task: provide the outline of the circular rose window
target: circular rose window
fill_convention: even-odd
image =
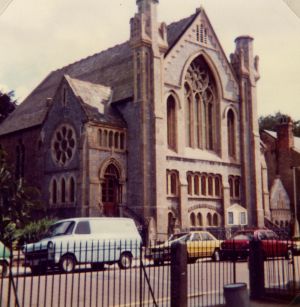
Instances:
[[[63,166],[69,163],[72,159],[73,158],[76,147],[76,137],[74,129],[71,126],[67,125],[60,125],[56,130],[52,138],[51,148],[52,150],[52,157],[55,162],[59,165]]]

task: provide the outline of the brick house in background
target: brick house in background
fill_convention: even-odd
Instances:
[[[194,14],[168,26],[157,22],[156,11],[159,0],[137,0],[138,11],[130,21],[131,32],[129,41],[59,69],[50,73],[0,127],[0,142],[9,154],[10,162],[14,164],[17,176],[24,176],[29,183],[40,188],[49,213],[59,217],[82,216],[130,216],[147,229],[149,238],[163,239],[177,228],[247,225],[265,226],[265,218],[271,219],[267,166],[259,134],[257,115],[256,83],[259,78],[258,67],[258,57],[253,57],[253,39],[247,35],[235,39],[236,49],[228,60],[203,8],[197,9]]]
[[[299,198],[300,174],[298,168],[300,168],[300,138],[293,135],[293,124],[291,118],[287,116],[282,116],[277,126],[277,132],[265,130],[261,131],[261,139],[263,143],[268,172],[268,185],[270,192],[270,204],[271,218],[272,222],[279,226],[289,226],[291,219],[293,221],[296,213],[299,222]]]

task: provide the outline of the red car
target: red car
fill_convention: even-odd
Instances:
[[[292,245],[291,241],[287,240],[281,240],[276,233],[271,230],[267,229],[250,229],[246,230],[242,230],[237,232],[228,240],[223,241],[221,245],[221,259],[225,260],[228,259],[247,259],[249,255],[249,242],[252,240],[257,240],[261,241],[262,251],[263,249],[264,258],[283,257],[289,260],[292,256]]]

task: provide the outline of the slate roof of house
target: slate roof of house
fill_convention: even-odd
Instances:
[[[124,100],[133,96],[133,62],[131,48],[128,41],[124,43],[83,59],[50,73],[0,126],[0,135],[7,134],[42,124],[47,114],[49,107],[47,104],[47,98],[53,98],[57,88],[64,75],[68,75],[72,78],[97,84],[112,88],[112,102],[116,102]],[[189,17],[173,23],[167,26],[169,47],[171,49],[176,42],[199,13],[199,11]]]

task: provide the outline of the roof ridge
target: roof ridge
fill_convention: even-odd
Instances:
[[[65,69],[72,67],[72,66],[81,62],[83,62],[87,60],[100,55],[101,54],[105,54],[103,53],[108,52],[122,45],[124,45],[130,41],[128,39],[126,42],[120,43],[101,51],[80,59],[67,65],[52,71],[52,73],[62,71]]]
[[[185,20],[187,20],[191,18],[193,16],[199,13],[197,12],[194,13],[189,16],[173,22],[167,25],[167,28],[175,25]]]

